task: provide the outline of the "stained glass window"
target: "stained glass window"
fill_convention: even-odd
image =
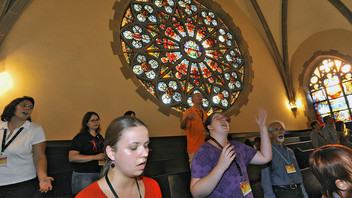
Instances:
[[[351,65],[343,60],[334,58],[326,58],[319,61],[310,78],[310,93],[314,106],[317,115],[320,121],[327,115],[333,115],[336,120],[347,121],[351,121],[352,93],[352,70]]]
[[[151,95],[164,104],[177,111],[181,112],[193,105],[191,99],[192,94],[196,92],[203,93],[203,108],[210,113],[216,111],[225,111],[230,109],[235,103],[244,88],[246,81],[246,70],[249,69],[248,52],[240,46],[236,39],[243,39],[238,31],[233,31],[234,24],[229,27],[211,8],[195,0],[136,0],[130,2],[123,13],[119,31],[119,38],[124,58],[135,76]]]

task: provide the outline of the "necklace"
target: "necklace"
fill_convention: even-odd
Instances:
[[[110,182],[109,177],[108,179],[108,174],[106,174],[105,178],[108,185],[112,193],[114,194],[115,198],[118,198],[118,196],[116,192]],[[140,191],[139,185],[137,181],[137,179],[135,179],[139,194],[140,198],[142,198]]]

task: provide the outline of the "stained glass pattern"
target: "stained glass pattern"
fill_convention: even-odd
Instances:
[[[120,37],[124,56],[132,71],[149,93],[165,104],[177,111],[183,111],[192,106],[191,95],[196,92],[203,93],[203,108],[209,113],[215,111],[226,111],[235,103],[243,88],[247,63],[231,29],[218,17],[216,13],[196,0],[136,0],[131,2],[123,15],[120,30]],[[350,86],[346,84],[346,90]]]
[[[336,120],[351,121],[352,93],[352,80],[351,82],[352,70],[351,65],[343,60],[338,59],[334,58],[327,58],[319,61],[311,76],[309,85],[310,93],[318,118],[322,119],[321,118],[329,114],[334,116]]]

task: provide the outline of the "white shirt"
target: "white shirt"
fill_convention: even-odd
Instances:
[[[18,183],[20,182],[27,181],[36,177],[36,171],[33,159],[33,155],[32,146],[45,141],[45,137],[44,132],[41,126],[31,122],[27,121],[20,127],[15,129],[11,136],[12,137],[7,138],[10,133],[7,122],[0,122],[0,148],[2,148],[2,144],[4,132],[5,129],[7,129],[6,138],[6,144],[10,141],[20,128],[22,127],[24,128],[19,134],[5,150],[2,154],[3,155],[7,156],[7,166],[0,166],[0,186]]]

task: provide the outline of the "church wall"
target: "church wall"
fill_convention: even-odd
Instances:
[[[55,1],[37,0],[32,2],[18,20],[0,48],[0,64],[13,77],[14,87],[0,97],[0,110],[13,99],[25,95],[34,97],[36,102],[34,111],[32,115],[33,121],[43,126],[48,140],[62,140],[71,139],[79,130],[82,117],[88,111],[95,111],[100,115],[103,134],[111,120],[121,115],[128,110],[134,110],[139,118],[149,126],[150,136],[176,136],[185,134],[179,127],[180,118],[173,115],[167,116],[158,111],[159,107],[149,100],[145,100],[135,92],[136,87],[131,80],[126,80],[120,71],[121,63],[111,50],[112,33],[109,29],[109,21],[113,16],[112,6],[115,0],[98,1],[70,0]],[[250,20],[237,5],[230,1],[222,0],[217,1],[232,17],[235,23],[241,30],[244,38],[248,45],[250,54],[252,58],[252,68],[254,75],[252,81],[253,89],[248,98],[248,103],[240,109],[240,114],[231,116],[230,132],[252,132],[258,130],[253,118],[259,107],[263,107],[269,111],[268,120],[281,120],[285,122],[287,130],[305,129],[307,120],[299,108],[296,118],[287,106],[287,99],[284,87],[271,55],[262,38]]]

